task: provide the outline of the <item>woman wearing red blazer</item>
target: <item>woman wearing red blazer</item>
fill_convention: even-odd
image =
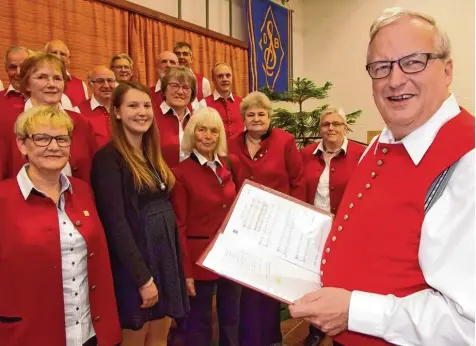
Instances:
[[[20,91],[29,98],[26,102],[23,110],[11,109],[0,116],[0,134],[2,142],[0,146],[0,180],[14,177],[26,162],[16,147],[14,134],[12,130],[16,119],[20,113],[38,105],[56,105],[61,108],[60,102],[68,79],[63,62],[55,55],[41,52],[35,54],[23,62],[20,73]],[[88,120],[77,113],[70,111],[66,111],[74,123],[74,128],[72,134],[72,144],[70,150],[71,156],[64,169],[64,173],[68,176],[73,176],[89,183],[92,159],[96,149],[96,144],[93,130]]]
[[[216,110],[208,107],[197,110],[186,127],[181,149],[191,156],[173,169],[176,179],[172,201],[177,217],[183,253],[184,268],[190,299],[191,310],[187,320],[185,332],[185,345],[208,346],[212,344],[212,301],[215,290],[217,291],[217,303],[219,326],[219,346],[234,346],[238,344],[240,285],[201,268],[195,263],[214,237],[230,209],[243,180],[239,160],[234,156],[226,157],[226,135],[221,118]]]
[[[245,177],[256,182],[304,201],[306,197],[306,188],[303,173],[303,164],[293,136],[285,131],[277,128],[270,128],[270,114],[272,107],[270,100],[262,92],[252,92],[241,102],[240,111],[245,123],[246,130],[241,133],[230,138],[228,142],[230,153],[238,157],[245,173]],[[244,287],[241,298],[240,325],[241,344],[245,346],[252,345],[266,346],[283,341],[280,329],[280,302]]]
[[[181,144],[184,134],[184,129],[192,115],[191,110],[190,101],[195,99],[197,91],[196,80],[192,71],[185,67],[176,66],[169,69],[161,79],[161,84],[164,100],[157,108],[155,112],[156,119],[160,134],[160,143],[165,161],[172,168],[187,157],[181,149]]]
[[[69,159],[73,122],[67,114],[55,106],[39,106],[24,112],[15,123],[16,142],[21,154],[28,157],[28,161],[14,178],[0,182],[0,342],[2,346],[47,345],[63,346],[78,345],[92,346],[97,345],[111,346],[120,343],[121,337],[108,252],[104,231],[96,211],[92,192],[86,183],[73,177],[68,178],[62,172]]]
[[[319,208],[331,213],[336,214],[346,186],[350,177],[366,147],[362,145],[348,140],[345,135],[348,128],[346,122],[345,113],[333,107],[329,106],[322,113],[320,119],[320,133],[322,137],[321,141],[309,145],[302,149],[301,152],[304,164],[304,173],[307,189],[307,203],[312,204]],[[309,334],[304,345],[316,345],[326,336],[321,330],[311,325]]]

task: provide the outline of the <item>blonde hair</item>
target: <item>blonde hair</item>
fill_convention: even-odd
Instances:
[[[46,64],[54,67],[57,71],[61,73],[64,83],[63,94],[66,89],[67,85],[68,77],[65,66],[63,62],[59,57],[53,54],[40,51],[35,53],[30,56],[21,64],[19,77],[20,79],[20,92],[29,97],[31,93],[27,89],[29,83],[29,79],[34,72],[41,66]]]
[[[342,108],[338,108],[334,106],[330,105],[329,105],[321,112],[320,117],[320,124],[326,116],[331,114],[335,114],[339,116],[342,120],[345,125],[347,126],[346,114],[345,113]]]
[[[272,104],[268,97],[263,93],[258,91],[254,91],[247,95],[242,101],[240,108],[240,112],[243,119],[244,119],[248,110],[249,109],[254,107],[263,108],[267,110],[269,116],[271,115],[272,109]]]
[[[66,112],[55,105],[42,105],[31,108],[19,115],[15,122],[14,131],[18,138],[25,138],[30,135],[33,129],[39,126],[45,126],[57,128],[66,128],[68,135],[71,135],[73,130],[73,122],[69,115]]]
[[[120,53],[113,56],[110,61],[109,68],[112,69],[113,69],[113,65],[116,60],[123,59],[127,60],[130,64],[132,70],[133,66],[133,61],[131,57],[128,54],[124,53]]]
[[[218,141],[215,148],[215,153],[220,156],[227,156],[227,150],[226,135],[222,119],[218,112],[214,109],[210,107],[204,107],[196,111],[190,119],[184,130],[184,133],[181,146],[183,152],[190,154],[193,150],[195,146],[195,129],[199,126],[205,126],[218,129],[219,133]]]
[[[435,30],[435,48],[438,52],[446,58],[450,57],[451,53],[451,46],[450,41],[446,33],[440,29],[433,17],[423,13],[399,7],[394,7],[385,9],[378,19],[376,19],[371,26],[369,35],[370,39],[368,51],[368,55],[369,57],[370,46],[379,31],[383,28],[403,17],[407,17],[425,22],[431,25]]]
[[[139,191],[146,187],[153,191],[157,190],[157,183],[154,172],[150,168],[148,164],[137,155],[137,150],[131,145],[127,139],[121,120],[114,116],[124,101],[125,94],[132,89],[138,90],[146,94],[151,97],[149,89],[145,86],[141,84],[133,82],[123,82],[116,87],[113,92],[110,112],[111,116],[111,137],[114,145],[126,162],[132,173],[135,186]],[[157,169],[161,177],[167,185],[169,191],[173,188],[175,181],[175,177],[163,158],[161,151],[160,144],[159,133],[156,122],[155,117],[153,117],[151,127],[143,134],[142,143],[144,154],[150,161],[153,167]]]
[[[197,82],[195,76],[192,71],[188,68],[183,66],[172,66],[161,78],[161,89],[165,100],[165,94],[167,86],[171,79],[176,79],[180,83],[184,84],[185,83],[189,83],[191,87],[190,102],[196,99],[197,91]]]

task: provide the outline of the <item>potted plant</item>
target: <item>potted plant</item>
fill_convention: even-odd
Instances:
[[[278,108],[274,110],[271,121],[272,126],[284,129],[295,136],[298,147],[303,147],[313,142],[319,137],[320,129],[319,125],[321,112],[326,109],[329,105],[325,104],[309,111],[303,111],[303,104],[306,100],[313,99],[324,99],[328,96],[328,92],[332,86],[332,82],[326,82],[324,86],[320,87],[316,86],[312,81],[306,78],[298,78],[292,80],[292,86],[289,91],[282,93],[278,93],[268,88],[259,89],[268,96],[271,101],[276,101],[289,102],[298,105],[298,112],[292,112],[282,108]],[[346,114],[347,125],[353,125],[361,114],[361,110]]]

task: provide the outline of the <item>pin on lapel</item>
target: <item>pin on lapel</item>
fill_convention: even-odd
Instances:
[[[90,215],[88,211],[87,210],[83,210],[84,217],[85,216],[89,216]]]

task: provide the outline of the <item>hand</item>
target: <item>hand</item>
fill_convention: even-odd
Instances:
[[[142,299],[142,303],[141,308],[149,308],[155,305],[158,301],[159,297],[157,288],[154,282],[149,282],[139,289],[139,292]]]
[[[194,283],[194,279],[192,278],[187,278],[186,280],[186,284],[189,296],[196,296],[195,286]]]
[[[330,336],[334,336],[347,329],[350,303],[351,296],[351,292],[340,288],[325,287],[307,294],[289,306],[290,315],[294,318],[302,318],[318,327],[325,333]]]

